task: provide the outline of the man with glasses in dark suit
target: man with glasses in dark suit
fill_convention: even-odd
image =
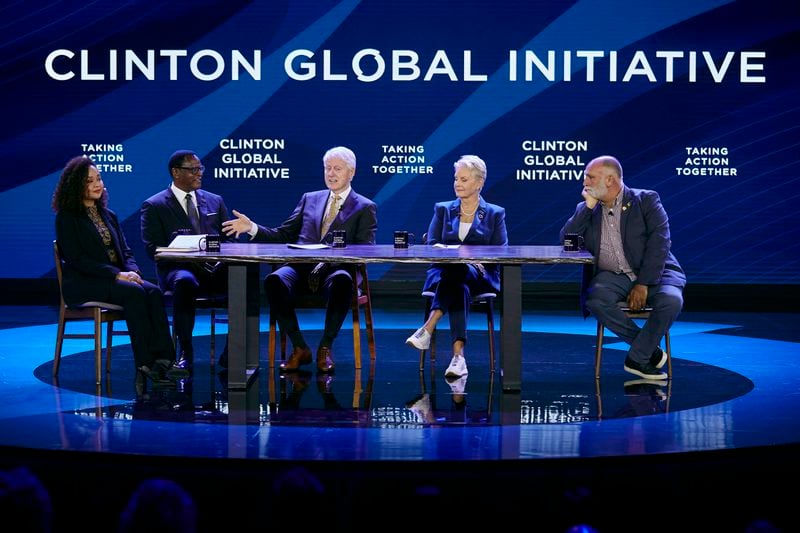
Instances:
[[[141,235],[148,254],[153,260],[157,247],[166,247],[178,234],[218,234],[224,239],[221,223],[229,218],[228,210],[221,196],[201,189],[204,167],[196,153],[189,150],[178,150],[171,155],[168,162],[168,168],[172,181],[169,187],[145,200],[141,208]],[[165,291],[171,291],[173,295],[173,325],[178,343],[178,360],[181,367],[190,368],[193,363],[194,352],[192,340],[196,311],[196,298],[200,295],[221,295],[227,292],[227,268],[218,264],[157,261],[156,265],[159,286]],[[227,341],[219,360],[220,366],[227,367]]]

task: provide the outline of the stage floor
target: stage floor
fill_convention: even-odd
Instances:
[[[403,343],[418,324],[419,313],[378,311],[375,317],[377,358],[371,365],[363,333],[363,369],[355,372],[349,318],[333,349],[338,368],[333,376],[317,375],[313,363],[303,372],[282,376],[266,367],[267,323],[262,324],[262,369],[249,390],[228,394],[224,371],[209,364],[209,316],[198,316],[194,377],[172,388],[152,389],[137,399],[131,350],[126,336],[115,337],[111,369],[98,389],[94,384],[91,341],[65,340],[59,379],[52,379],[52,355],[55,336],[54,311],[49,308],[2,308],[4,328],[0,330],[3,385],[0,389],[0,444],[43,449],[212,457],[312,460],[426,460],[531,459],[665,453],[737,448],[800,442],[800,428],[792,401],[800,402],[800,335],[797,314],[683,314],[672,329],[673,379],[663,384],[642,384],[623,371],[624,345],[607,332],[600,381],[593,379],[595,322],[571,312],[526,312],[523,327],[523,387],[521,393],[502,393],[499,370],[490,372],[484,315],[473,315],[467,352],[468,378],[451,384],[442,376],[450,358],[448,329],[438,331],[439,356],[419,372],[419,352]],[[309,345],[315,348],[320,332],[322,313],[308,310],[300,317]],[[215,350],[218,354],[225,340],[226,324],[218,324]],[[89,325],[72,323],[67,328],[89,330]]]
[[[168,389],[156,390],[137,400],[131,351],[126,337],[115,337],[111,370],[98,390],[94,383],[91,341],[65,340],[58,382],[51,377],[57,313],[52,307],[0,307],[0,443],[9,458],[26,450],[52,454],[80,452],[85,461],[123,456],[177,459],[245,459],[250,465],[270,463],[341,464],[354,461],[386,462],[401,471],[404,464],[429,463],[444,472],[449,464],[481,470],[488,460],[499,473],[501,463],[534,465],[554,459],[589,460],[593,458],[657,457],[697,462],[698,453],[724,452],[726,458],[779,455],[800,445],[800,336],[797,313],[683,313],[672,329],[673,379],[663,384],[630,383],[636,379],[623,371],[624,345],[606,331],[601,380],[593,379],[596,322],[569,311],[527,311],[523,320],[523,385],[520,393],[503,393],[498,372],[490,372],[484,315],[472,316],[467,354],[469,373],[465,383],[452,385],[442,376],[449,361],[449,330],[439,329],[439,357],[419,371],[419,353],[403,343],[419,324],[420,312],[376,310],[377,361],[370,365],[365,336],[362,332],[363,369],[354,371],[349,317],[333,349],[337,366],[334,376],[318,375],[313,367],[294,376],[284,376],[263,366],[249,391],[227,392],[223,372],[209,364],[209,316],[198,315],[194,378]],[[322,320],[321,312],[303,311],[299,319],[310,346],[316,347]],[[266,366],[267,322],[262,316],[261,363]],[[226,325],[217,324],[216,352],[224,345]]]

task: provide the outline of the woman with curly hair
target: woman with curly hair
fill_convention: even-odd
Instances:
[[[102,301],[122,306],[130,337],[136,368],[137,383],[142,384],[146,378],[158,383],[166,383],[165,374],[176,375],[172,368],[175,352],[159,287],[143,278],[115,213],[107,208],[108,194],[100,174],[92,160],[84,155],[69,160],[62,172],[52,197],[52,208],[56,215],[55,221],[56,237],[63,265],[62,292],[66,305],[75,305],[89,301]]]

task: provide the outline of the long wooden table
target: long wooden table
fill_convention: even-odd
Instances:
[[[220,261],[228,265],[229,322],[228,343],[229,364],[228,371],[228,388],[233,389],[244,389],[259,369],[259,350],[260,320],[258,315],[248,317],[246,306],[246,291],[260,289],[247,286],[247,266],[256,263],[316,262],[359,263],[450,263],[481,262],[502,264],[502,302],[500,356],[499,366],[503,391],[520,391],[522,386],[521,335],[522,322],[521,269],[522,265],[582,264],[585,270],[592,267],[593,257],[588,252],[564,252],[561,246],[471,246],[463,245],[456,248],[443,248],[427,245],[415,245],[405,249],[397,249],[392,245],[349,245],[343,248],[303,249],[291,248],[284,244],[223,243],[220,252],[158,252],[156,260],[196,262]]]

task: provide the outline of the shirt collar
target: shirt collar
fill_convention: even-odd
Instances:
[[[197,205],[197,199],[195,191],[186,192],[181,190],[173,183],[169,186],[171,190],[175,196],[182,204],[185,202],[185,198],[186,194],[191,194],[193,202]]]
[[[624,191],[621,189],[617,196],[615,197],[611,207],[607,207],[603,206],[607,211],[612,211],[616,213],[619,212],[622,201]]]
[[[343,203],[349,195],[353,187],[349,186],[344,190],[344,191],[338,194],[342,202]],[[329,191],[329,202],[330,200],[331,202],[335,195],[334,191]]]

